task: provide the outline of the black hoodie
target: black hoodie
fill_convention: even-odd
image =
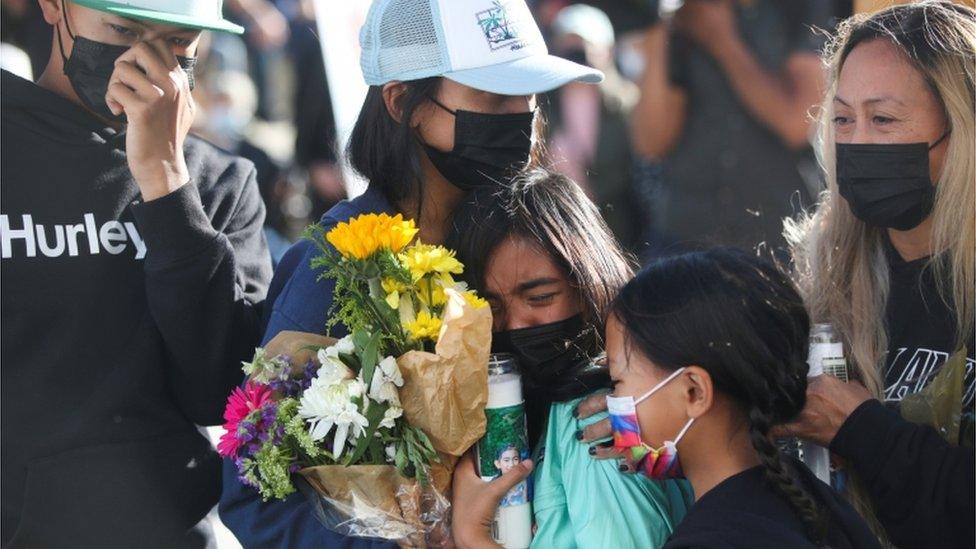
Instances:
[[[264,298],[271,268],[262,228],[264,213],[252,165],[193,137],[186,139],[185,156],[192,182],[166,196],[145,204],[126,164],[124,137],[67,99],[4,71],[2,75],[2,160],[0,166],[0,246],[2,250],[0,410],[2,469],[2,536],[4,547],[201,547],[206,541],[196,526],[216,502],[220,491],[220,460],[196,426],[219,423],[227,394],[241,380],[240,360],[248,358],[259,338],[259,302]]]

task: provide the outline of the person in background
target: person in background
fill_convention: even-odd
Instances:
[[[293,112],[296,135],[294,162],[307,176],[308,186],[307,193],[311,201],[311,220],[317,220],[336,204],[347,197],[336,142],[336,129],[331,97],[322,48],[316,28],[314,0],[299,0],[292,22],[292,29],[288,46],[293,65],[297,68]]]
[[[264,228],[273,264],[277,264],[292,243],[286,236],[285,218],[281,203],[286,184],[284,171],[278,162],[248,137],[248,129],[254,118],[257,102],[256,88],[247,74],[231,70],[211,70],[203,74],[198,86],[201,112],[200,121],[196,128],[199,134],[227,151],[251,161],[255,166],[258,186],[267,211]]]
[[[818,0],[779,2],[772,0],[687,0],[672,18],[666,16],[647,30],[644,46],[645,71],[640,82],[640,98],[633,112],[633,143],[639,153],[662,163],[663,189],[650,216],[656,230],[674,241],[676,250],[717,243],[753,248],[762,243],[778,251],[786,246],[782,238],[782,221],[819,188],[815,166],[809,156],[809,111],[820,99],[823,79],[818,51],[823,42],[814,28],[829,28],[832,3]],[[805,179],[801,166],[805,159],[811,176]]]
[[[664,545],[667,549],[807,547],[864,548],[881,547],[863,520],[842,498],[821,482],[798,460],[781,456],[769,436],[772,425],[794,418],[803,407],[806,385],[809,320],[801,298],[786,276],[770,264],[744,252],[722,248],[661,259],[648,266],[622,288],[611,305],[606,326],[607,358],[613,393],[607,397],[617,447],[643,454],[637,468],[658,477],[688,478],[696,500]],[[454,525],[472,533],[459,547],[491,547],[488,529],[480,526],[491,517],[477,499],[495,495],[497,488],[474,477],[469,459],[462,460],[454,476]],[[529,467],[520,467],[492,483],[503,485]],[[594,494],[595,505],[613,505],[613,498]]]
[[[898,547],[971,547],[976,544],[973,439],[974,391],[974,294],[976,290],[976,227],[974,99],[976,64],[976,10],[946,2],[920,2],[845,21],[826,56],[830,83],[820,115],[822,152],[828,186],[815,214],[789,227],[798,279],[815,321],[832,323],[841,336],[854,383],[822,375],[811,383],[803,416],[782,430],[831,448],[855,475],[887,538]]]
[[[635,251],[642,236],[643,221],[635,190],[634,174],[635,162],[630,141],[630,113],[637,99],[638,87],[618,74],[614,59],[614,31],[608,16],[597,8],[583,4],[574,4],[561,9],[551,23],[549,36],[557,55],[601,70],[607,77],[599,86],[570,84],[551,94],[550,102],[544,102],[549,130],[548,142],[554,168],[576,182],[597,205],[617,239],[625,249]]]
[[[540,155],[534,96],[577,80],[595,83],[602,79],[601,72],[550,55],[525,2],[511,1],[503,5],[491,0],[441,0],[434,2],[398,0],[373,3],[361,33],[363,75],[369,87],[347,151],[352,165],[369,182],[365,193],[328,211],[319,223],[327,230],[362,213],[400,214],[417,222],[419,240],[432,245],[446,241],[454,211],[472,189],[497,186]],[[266,547],[355,546],[390,546],[391,542],[343,537],[321,524],[316,513],[322,503],[317,495],[294,494],[285,500],[262,502],[259,493],[240,482],[234,463],[226,462],[220,517],[245,545]],[[267,345],[284,330],[320,334],[325,331],[335,281],[320,280],[321,272],[309,266],[318,249],[308,240],[296,244],[283,256],[269,290],[270,309],[262,345]],[[337,326],[331,335],[342,336],[343,327]],[[295,475],[296,485],[305,482]]]
[[[0,417],[2,478],[2,541],[4,547],[207,547],[210,527],[205,518],[220,492],[220,459],[197,425],[219,425],[227,393],[241,381],[240,361],[248,357],[259,338],[260,306],[272,271],[262,230],[264,214],[252,164],[187,135],[196,110],[191,94],[195,53],[203,30],[242,31],[222,18],[220,2],[209,0],[42,0],[39,4],[46,22],[53,27],[51,57],[36,83],[2,72],[0,226],[3,274]]]
[[[600,415],[581,422],[573,413],[582,398],[597,392],[603,397],[609,387],[608,370],[593,363],[602,350],[601,335],[610,300],[632,274],[631,262],[617,244],[594,204],[567,177],[542,170],[530,170],[516,179],[511,188],[472,197],[456,211],[453,236],[448,242],[466,268],[462,277],[490,303],[493,319],[492,351],[512,353],[518,361],[522,378],[529,438],[535,462],[533,508],[536,527],[532,548],[614,547],[619,549],[661,546],[683,516],[691,497],[686,483],[668,480],[658,481],[636,475],[621,475],[615,453],[604,444],[579,445],[578,435],[584,426],[604,418]],[[472,530],[455,523],[455,540],[463,546]]]

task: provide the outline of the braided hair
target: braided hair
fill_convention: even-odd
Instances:
[[[648,266],[623,288],[612,305],[611,312],[625,327],[628,344],[659,366],[671,370],[694,364],[706,370],[712,379],[716,390],[730,397],[745,411],[748,418],[750,439],[760,459],[768,485],[787,502],[804,525],[807,537],[816,544],[823,544],[826,530],[826,517],[770,439],[771,426],[794,419],[805,405],[808,343],[810,322],[801,298],[786,276],[771,264],[733,249],[717,248],[712,250],[663,259]]]

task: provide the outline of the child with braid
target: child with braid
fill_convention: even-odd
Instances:
[[[841,548],[880,547],[866,525],[851,507],[796,460],[779,454],[769,435],[771,426],[792,420],[803,408],[805,399],[809,321],[801,299],[787,278],[771,265],[736,250],[718,249],[661,260],[647,267],[620,291],[606,325],[608,363],[615,390],[608,400],[616,445],[638,461],[638,471],[656,479],[687,477],[697,500],[668,541],[665,548],[766,548],[822,547]]]

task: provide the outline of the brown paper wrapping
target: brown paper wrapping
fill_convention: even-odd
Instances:
[[[487,366],[490,350],[492,320],[489,308],[476,309],[468,304],[460,294],[449,288],[443,324],[434,353],[411,351],[398,358],[398,364],[405,383],[399,392],[405,419],[413,426],[420,428],[427,434],[436,450],[450,456],[460,456],[484,435],[486,424],[484,412],[487,401]],[[452,468],[456,459],[448,462]]]
[[[301,371],[308,362],[316,357],[316,351],[308,347],[328,347],[339,341],[335,338],[317,334],[293,331],[281,331],[264,346],[267,356],[273,357],[280,355],[288,356],[293,370]]]
[[[451,546],[449,531],[449,503],[446,499],[454,467],[462,454],[483,436],[486,426],[484,411],[487,401],[487,364],[490,352],[491,314],[488,308],[475,309],[455,290],[446,290],[448,300],[435,353],[412,351],[400,356],[398,363],[405,384],[398,390],[405,418],[412,426],[423,429],[439,454],[441,462],[430,465],[431,485],[423,486],[416,480],[402,477],[393,465],[316,466],[298,471],[346,520],[337,527],[356,535],[394,539],[403,547],[434,547]],[[290,356],[293,364],[304,364],[315,353],[301,349],[310,345],[329,346],[336,340],[313,334],[285,331],[275,337],[265,348],[270,355],[283,354]]]
[[[303,469],[299,472],[336,510],[349,519],[334,526],[353,535],[397,540],[402,547],[441,547],[449,541],[449,504],[445,496],[451,478],[448,470],[435,464],[431,466],[432,486],[423,486],[416,480],[402,477],[392,465],[317,466]]]

